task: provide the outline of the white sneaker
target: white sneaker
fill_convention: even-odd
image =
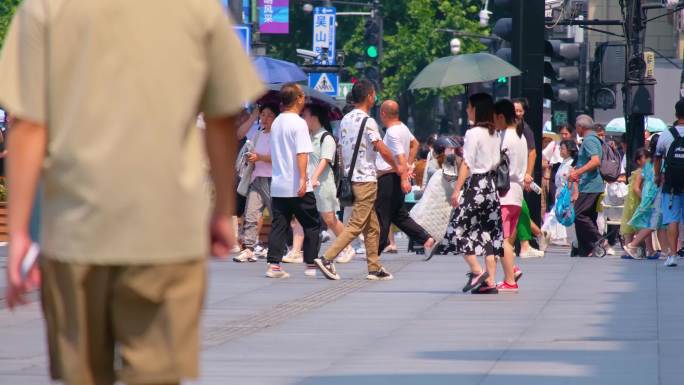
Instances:
[[[364,255],[366,254],[366,250],[365,247],[360,247],[355,250],[356,255],[357,254]]]
[[[521,251],[519,257],[523,259],[532,258],[543,258],[545,254],[544,252],[536,249],[532,247],[530,247],[524,252]]]
[[[547,231],[542,231],[542,232],[536,239],[539,246],[539,251],[543,251],[542,252],[546,250],[550,241],[550,235]]]
[[[287,263],[303,263],[303,256],[302,252],[299,252],[289,251],[287,255],[283,257],[282,262]]]
[[[233,258],[234,263],[235,262],[241,263],[248,262],[257,262],[257,258],[252,250],[249,249],[245,249],[237,256]]]
[[[260,247],[262,246],[257,245],[254,250],[254,253],[257,258],[264,259],[267,257],[268,252],[268,248]]]
[[[331,235],[330,237],[329,233],[325,230],[320,233],[321,241],[321,243],[325,243],[331,240]]]
[[[308,277],[316,277],[317,275],[317,269],[306,268],[304,272],[304,275]]]
[[[275,270],[273,269],[273,265],[269,264],[269,266],[265,276],[269,278],[280,279],[284,279],[289,277],[290,275],[281,268],[280,270]]]
[[[235,245],[231,250],[230,253],[233,254],[237,254],[241,252],[241,249],[239,245]]]
[[[605,250],[607,255],[615,256],[616,254],[616,253],[615,249],[611,246],[607,246]]]
[[[351,246],[347,246],[338,256],[336,259],[337,264],[338,263],[347,263],[351,262],[353,258],[356,254],[356,252]]]
[[[664,264],[665,267],[675,267],[678,265],[674,256],[668,256],[668,257],[665,263]]]

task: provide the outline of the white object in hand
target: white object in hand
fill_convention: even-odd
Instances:
[[[538,185],[534,182],[533,181],[530,185],[530,189],[534,192],[539,195],[541,195],[542,190],[541,189],[539,185]]]
[[[22,261],[21,268],[21,273],[22,279],[26,279],[31,269],[37,261],[39,255],[40,249],[39,245],[36,243],[32,243],[24,257]]]

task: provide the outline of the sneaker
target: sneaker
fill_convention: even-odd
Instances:
[[[239,245],[235,245],[230,251],[231,254],[237,254],[241,252],[241,249]]]
[[[325,230],[320,233],[321,241],[321,243],[325,243],[331,240],[331,235],[330,237],[329,233]]]
[[[365,247],[360,247],[356,249],[355,252],[357,254],[365,255],[366,254],[366,250]]]
[[[505,282],[501,282],[497,284],[496,288],[498,292],[503,293],[517,293],[519,289],[518,284],[516,283],[512,285]]]
[[[532,247],[530,247],[524,252],[521,251],[519,257],[523,259],[532,258],[543,258],[545,254],[544,252],[536,249]]]
[[[328,260],[323,257],[321,257],[314,260],[315,264],[328,280],[339,280],[341,277],[337,274],[334,262]]]
[[[579,249],[573,245],[571,245],[570,257],[577,257],[579,254]]]
[[[282,279],[288,278],[290,276],[288,273],[281,269],[279,265],[269,264],[269,266],[265,276],[269,278]]]
[[[514,266],[514,275],[515,281],[516,283],[520,280],[523,275],[523,273],[521,270],[518,266]]]
[[[233,261],[238,263],[251,262],[257,262],[257,258],[252,250],[248,249],[244,249],[238,256],[234,257],[233,256]]]
[[[353,258],[356,254],[355,250],[350,246],[349,246],[343,250],[337,257],[335,261],[338,263],[347,263],[351,262]]]
[[[684,247],[682,247],[677,253],[678,258],[680,259],[684,259]]]
[[[615,256],[617,254],[615,250],[612,246],[607,246],[605,250],[606,254],[611,256]]]
[[[475,289],[471,290],[472,295],[473,294],[498,294],[498,290],[496,285],[491,286],[485,285],[481,285],[481,286]]]
[[[539,248],[540,251],[546,251],[547,248],[550,241],[550,235],[547,231],[542,231],[542,233],[537,237],[536,238]]]
[[[308,277],[316,277],[317,275],[317,269],[315,268],[307,267],[304,272],[304,275]]]
[[[302,252],[289,251],[287,255],[283,257],[282,262],[287,263],[303,263],[303,256]]]
[[[267,256],[268,252],[268,248],[260,247],[262,246],[257,245],[254,250],[254,253],[257,258],[261,259],[265,259]]]
[[[389,245],[383,250],[383,254],[397,254],[398,252],[397,246]]]
[[[466,274],[468,280],[466,284],[461,291],[467,292],[478,288],[483,285],[485,281],[489,276],[489,275],[485,270],[479,274],[475,274],[474,272],[470,272]]]
[[[678,265],[674,256],[669,256],[664,264],[665,267],[675,267]]]
[[[391,280],[393,279],[393,275],[385,270],[384,267],[379,270],[374,272],[369,272],[367,276],[368,281],[369,280],[373,280],[384,281]]]

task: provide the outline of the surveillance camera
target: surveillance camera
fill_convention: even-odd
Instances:
[[[313,5],[309,3],[305,3],[302,8],[305,13],[311,13],[314,9]]]
[[[482,9],[479,13],[479,22],[480,26],[485,27],[489,25],[490,16],[491,12],[485,9]]]
[[[457,55],[460,53],[462,44],[460,39],[456,38],[455,38],[450,41],[450,50],[453,55]]]
[[[296,49],[296,51],[297,55],[303,58],[308,59],[317,59],[320,55],[314,51],[303,49]]]

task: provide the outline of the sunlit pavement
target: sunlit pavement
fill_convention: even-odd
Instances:
[[[684,381],[684,297],[682,287],[684,267],[664,268],[661,261],[630,261],[617,258],[595,259],[569,258],[565,249],[551,248],[545,258],[518,261],[524,272],[520,293],[476,296],[460,292],[467,272],[460,256],[438,256],[426,264],[419,255],[403,254],[384,256],[388,269],[395,274],[395,281],[370,283],[364,279],[365,262],[358,259],[347,265],[337,265],[344,280],[335,282],[304,277],[304,265],[284,265],[293,277],[282,281],[265,279],[265,263],[237,264],[230,262],[212,262],[209,293],[204,318],[204,344],[201,379],[193,384],[287,385],[404,385],[469,385],[590,384],[681,385]],[[48,384],[42,319],[37,302],[14,313],[0,308],[0,384]]]

